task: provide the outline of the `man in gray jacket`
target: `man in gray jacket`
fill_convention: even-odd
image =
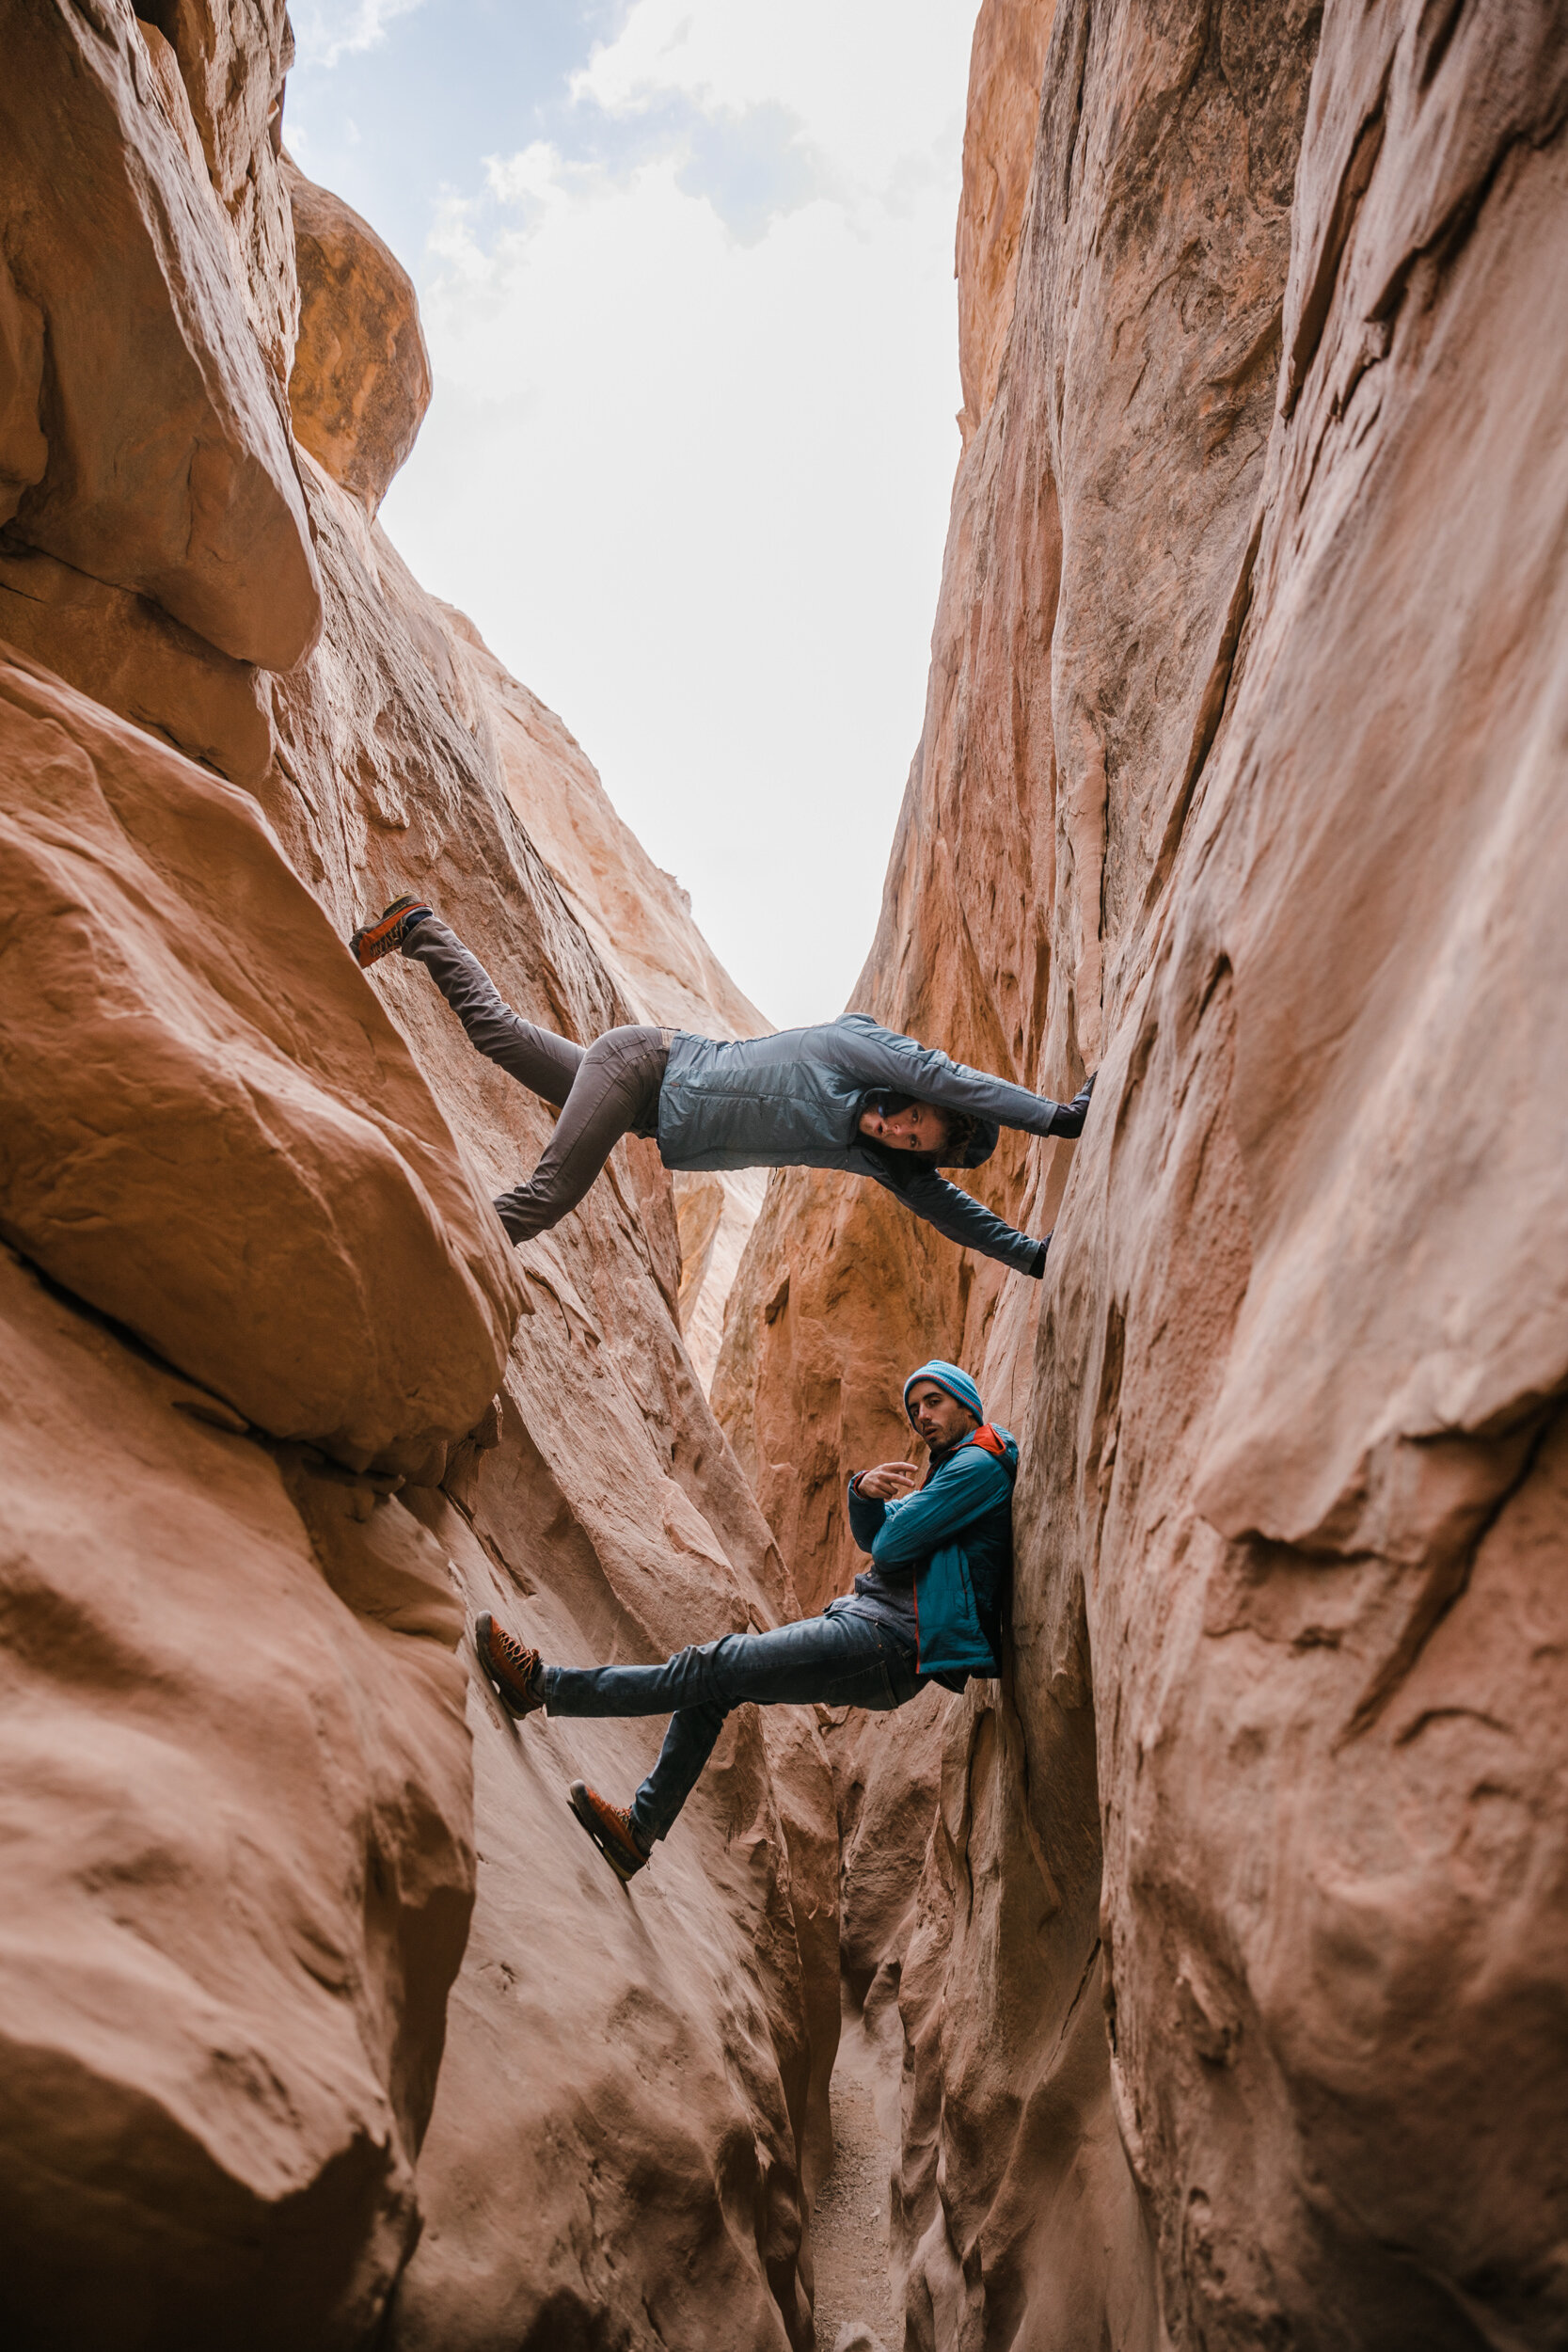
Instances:
[[[663,1165],[677,1171],[796,1165],[838,1169],[877,1180],[950,1239],[1036,1278],[1043,1274],[1049,1242],[1022,1234],[937,1172],[940,1166],[976,1168],[992,1155],[1002,1124],[1037,1135],[1076,1138],[1082,1132],[1093,1078],[1066,1104],[962,1065],[859,1014],[756,1040],[714,1041],[688,1032],[630,1025],[611,1029],[585,1049],[521,1019],[505,1004],[477,959],[424,903],[404,896],[354,935],[350,945],[363,968],[395,949],[426,967],[477,1049],[562,1112],[535,1172],[495,1202],[509,1238],[518,1244],[553,1226],[583,1199],[617,1141],[627,1133],[657,1139]]]

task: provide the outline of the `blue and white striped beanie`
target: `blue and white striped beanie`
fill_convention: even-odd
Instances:
[[[981,1395],[975,1383],[959,1366],[939,1359],[934,1359],[924,1364],[907,1377],[903,1391],[906,1413],[909,1414],[909,1391],[921,1379],[930,1380],[967,1407],[982,1424],[985,1418]]]

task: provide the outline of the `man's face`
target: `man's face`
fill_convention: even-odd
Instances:
[[[928,1153],[938,1152],[947,1139],[947,1123],[942,1112],[928,1104],[915,1103],[890,1116],[871,1107],[862,1112],[859,1121],[859,1132],[891,1148]]]
[[[974,1415],[962,1404],[930,1379],[918,1380],[908,1393],[907,1406],[915,1433],[934,1451],[955,1444],[979,1425]]]

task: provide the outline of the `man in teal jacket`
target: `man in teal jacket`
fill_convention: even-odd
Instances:
[[[404,896],[355,933],[350,945],[363,968],[394,951],[424,966],[479,1051],[562,1111],[538,1168],[494,1203],[509,1238],[521,1243],[552,1227],[582,1200],[616,1143],[627,1132],[657,1139],[663,1165],[677,1171],[794,1166],[844,1170],[880,1183],[948,1238],[1037,1279],[1043,1273],[1049,1241],[1023,1234],[938,1172],[942,1166],[974,1168],[992,1155],[1003,1124],[1042,1136],[1076,1137],[1082,1133],[1093,1081],[1064,1104],[962,1064],[860,1013],[757,1039],[728,1041],[634,1025],[611,1029],[585,1048],[524,1020],[506,1005],[478,960],[425,903]]]
[[[1011,1573],[1011,1500],[1019,1450],[1010,1433],[986,1424],[979,1391],[960,1367],[934,1359],[908,1377],[904,1408],[930,1454],[927,1477],[917,1487],[917,1465],[900,1460],[857,1474],[849,1483],[850,1529],[872,1564],[821,1615],[751,1635],[731,1635],[681,1652],[660,1666],[553,1667],[483,1613],[475,1623],[476,1650],[485,1674],[511,1713],[610,1717],[670,1713],[672,1719],[657,1763],[627,1808],[615,1805],[579,1781],[570,1791],[571,1809],[623,1881],[643,1868],[656,1841],[668,1835],[734,1707],[743,1703],[856,1705],[879,1712],[903,1705],[931,1679],[959,1690],[971,1676],[996,1676]]]
[[[1009,1597],[1012,1559],[1011,1504],[1018,1462],[1018,1443],[1008,1431],[985,1423],[980,1391],[959,1366],[934,1359],[911,1375],[904,1389],[906,1411],[931,1451],[927,1479],[916,1488],[913,1464],[888,1463],[850,1478],[848,1521],[858,1548],[871,1556],[872,1569],[856,1580],[855,1596],[879,1611],[913,1648],[920,1676],[959,1690],[971,1676],[994,1677],[1000,1670],[1001,1633]]]

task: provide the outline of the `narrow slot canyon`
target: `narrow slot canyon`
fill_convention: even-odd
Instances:
[[[356,965],[348,936],[404,891],[450,922],[522,1019],[582,1043],[626,1025],[736,1041],[767,1033],[569,729],[404,562],[377,516],[432,398],[415,287],[387,244],[289,151],[284,0],[0,0],[0,2338],[34,2352],[1556,2352],[1568,2339],[1568,24],[1553,1],[982,0],[974,32],[955,262],[963,407],[926,702],[868,959],[846,1009],[1064,1104],[1095,1075],[1081,1140],[1008,1131],[964,1187],[1050,1251],[1038,1280],[946,1240],[887,1189],[813,1166],[674,1172],[633,1132],[572,1214],[514,1249],[491,1205],[550,1143],[550,1107],[473,1050],[416,960]],[[737,1707],[673,1832],[623,1886],[567,1810],[575,1781],[628,1798],[658,1755],[663,1721],[510,1714],[474,1661],[482,1612],[556,1661],[636,1663],[821,1613],[863,1566],[847,1518],[849,1474],[910,1454],[903,1381],[932,1358],[965,1367],[1020,1451],[1004,1671],[896,1708]]]
[[[897,2153],[901,2042],[895,2006],[888,2002],[879,2016],[847,2006],[830,2089],[833,2149],[832,2167],[813,2204],[814,2314],[817,2344],[835,2352],[874,2352],[901,2342],[903,2333],[890,2231],[890,2186]]]

